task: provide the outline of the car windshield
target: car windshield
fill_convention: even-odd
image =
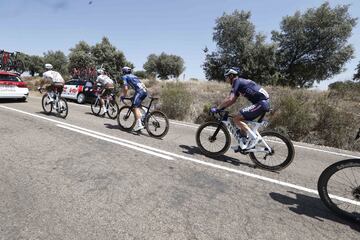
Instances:
[[[16,76],[8,75],[0,75],[0,81],[8,81],[17,82],[21,82],[20,78]]]

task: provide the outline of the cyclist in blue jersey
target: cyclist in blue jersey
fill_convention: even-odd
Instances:
[[[269,94],[262,87],[251,80],[238,77],[240,69],[238,68],[231,68],[226,71],[224,75],[226,80],[232,85],[231,91],[228,97],[217,107],[210,108],[212,112],[217,112],[219,109],[222,110],[234,104],[238,97],[241,95],[248,99],[252,104],[252,105],[244,108],[240,110],[239,114],[233,118],[235,124],[239,127],[241,136],[245,141],[247,137],[247,133],[249,128],[244,121],[249,121],[253,120],[258,117],[264,113],[269,111],[270,107]]]
[[[147,90],[144,84],[140,81],[138,77],[132,74],[132,69],[128,67],[123,67],[122,69],[123,77],[122,77],[124,84],[123,88],[123,92],[120,98],[122,102],[123,101],[127,94],[129,87],[133,88],[135,92],[133,100],[133,104],[135,112],[136,124],[134,128],[134,131],[138,131],[144,128],[144,127],[141,121],[141,113],[139,108],[141,107],[141,102],[146,98],[147,94]]]

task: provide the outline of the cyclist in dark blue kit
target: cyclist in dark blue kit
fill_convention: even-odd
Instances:
[[[236,68],[231,68],[226,71],[224,75],[226,80],[232,85],[231,91],[228,97],[217,107],[210,108],[212,112],[216,112],[224,109],[234,104],[238,97],[241,95],[248,99],[252,104],[252,105],[244,108],[240,110],[239,114],[233,118],[234,122],[240,130],[240,133],[243,138],[247,138],[247,132],[249,128],[247,124],[243,121],[249,121],[253,120],[258,117],[264,113],[269,111],[270,107],[269,94],[259,85],[254,82],[254,81],[238,77],[240,69]]]
[[[122,69],[123,77],[122,77],[124,84],[123,88],[123,92],[120,98],[122,102],[123,101],[127,94],[129,87],[129,86],[134,89],[135,93],[134,95],[133,104],[135,112],[136,124],[134,128],[134,131],[138,131],[144,128],[144,127],[141,121],[141,113],[139,108],[141,107],[141,102],[146,98],[147,94],[147,90],[145,86],[139,79],[139,78],[132,74],[132,69],[128,67],[123,67]]]

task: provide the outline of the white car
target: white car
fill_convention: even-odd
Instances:
[[[29,94],[29,90],[27,87],[26,83],[22,81],[18,75],[14,73],[2,71],[0,71],[0,99],[18,99],[25,102]]]
[[[96,97],[93,91],[93,85],[94,85],[92,81],[84,81],[76,79],[73,79],[65,83],[62,94],[61,96],[67,99],[70,99],[75,100],[80,104],[82,104],[86,102],[90,102],[95,101]]]

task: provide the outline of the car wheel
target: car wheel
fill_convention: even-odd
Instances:
[[[77,101],[80,105],[81,104],[85,103],[86,98],[84,93],[79,93],[77,97]]]
[[[27,98],[26,97],[18,99],[19,102],[26,102],[27,100]]]

